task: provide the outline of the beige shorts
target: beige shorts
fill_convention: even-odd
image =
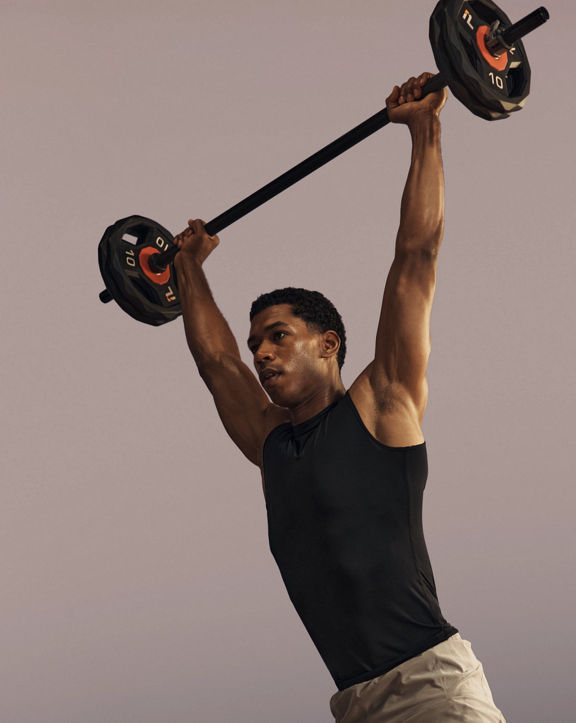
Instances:
[[[371,680],[356,684],[336,693],[330,700],[330,710],[338,723],[506,723],[503,714],[495,705],[482,665],[473,652],[469,641],[463,640],[458,632],[447,640],[408,660],[382,675]]]

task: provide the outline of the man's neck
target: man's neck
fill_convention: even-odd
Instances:
[[[313,395],[303,401],[297,406],[289,410],[290,412],[290,421],[293,426],[300,424],[318,414],[334,402],[342,398],[346,393],[346,389],[340,379],[338,382],[330,385],[325,388],[315,391]]]

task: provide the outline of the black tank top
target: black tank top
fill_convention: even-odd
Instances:
[[[366,428],[348,393],[312,418],[294,426],[286,422],[271,431],[264,444],[263,459],[269,543],[291,601],[339,690],[378,676],[459,632],[442,617],[422,526],[422,500],[427,477],[426,443],[409,447],[389,447],[376,440]]]

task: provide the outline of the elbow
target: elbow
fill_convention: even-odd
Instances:
[[[409,239],[402,239],[398,238],[396,246],[396,254],[403,254],[408,253],[417,255],[424,259],[435,261],[438,256],[441,244],[441,238],[435,239],[433,238],[424,240],[411,238]]]
[[[234,372],[238,370],[239,363],[241,363],[240,357],[226,352],[219,352],[204,356],[201,360],[195,357],[196,364],[200,375],[203,381],[207,383],[216,376],[221,375],[223,371]]]
[[[422,251],[429,254],[437,255],[440,248],[444,232],[444,221],[443,214],[439,216],[437,214],[429,215],[423,213],[418,219],[416,223],[401,223],[398,230],[396,242],[396,250]]]
[[[443,236],[443,226],[442,224],[430,230],[423,230],[406,233],[401,229],[398,233],[396,243],[396,252],[415,252],[431,258],[436,258],[439,252]]]

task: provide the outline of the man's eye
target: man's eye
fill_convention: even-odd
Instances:
[[[285,332],[281,331],[277,331],[276,333],[275,331],[273,338],[276,338],[280,335],[285,336],[286,334]]]

